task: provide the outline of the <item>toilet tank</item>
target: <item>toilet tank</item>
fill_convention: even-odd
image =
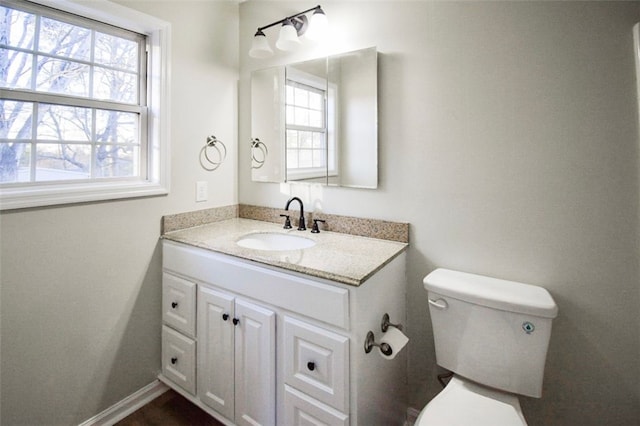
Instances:
[[[444,269],[437,269],[425,277],[423,281],[428,294],[429,309],[432,321],[437,364],[459,375],[482,384],[505,391],[537,398],[541,397],[544,368],[553,319],[557,314],[557,306],[547,290],[537,286]]]

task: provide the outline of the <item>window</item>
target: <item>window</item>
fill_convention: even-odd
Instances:
[[[157,47],[167,43],[166,33],[155,24],[155,30],[135,31],[113,25],[114,16],[95,10],[92,17],[83,17],[33,3],[1,0],[0,9],[0,165],[0,207],[13,208],[166,193],[166,170],[162,163],[167,144],[153,128],[158,127],[163,110],[161,102],[150,105],[148,93],[159,89],[149,83],[158,80],[163,81],[161,58],[151,58],[149,54],[154,43]],[[161,49],[155,49],[155,56],[166,57]]]
[[[310,172],[319,171],[324,175],[326,168],[326,145],[325,140],[326,128],[325,124],[324,91],[307,85],[288,80],[286,86],[286,124],[287,162],[288,176],[293,171],[299,171],[306,170]]]
[[[287,180],[295,180],[321,178],[325,178],[334,168],[332,137],[330,135],[332,116],[327,109],[327,80],[300,71],[288,69],[285,90],[286,157]]]

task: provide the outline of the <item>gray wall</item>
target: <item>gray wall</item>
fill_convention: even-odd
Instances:
[[[118,1],[173,24],[171,113],[172,175],[170,196],[6,212],[0,214],[1,406],[0,425],[74,425],[86,420],[153,381],[160,369],[161,279],[161,255],[158,245],[161,215],[237,203],[236,149],[238,44],[238,5],[234,2],[190,2],[184,1],[140,2]],[[224,141],[229,151],[227,162],[211,174],[198,166],[198,153],[210,133]],[[199,180],[208,181],[209,202],[195,204],[195,183]]]
[[[530,425],[627,425],[640,423],[640,334],[638,268],[638,122],[631,26],[640,20],[640,5],[636,2],[358,2],[323,2],[332,30],[327,44],[261,61],[246,57],[255,28],[316,3],[251,1],[238,5],[219,1],[118,1],[173,23],[172,80],[172,190],[170,196],[0,213],[1,424],[78,424],[152,381],[159,368],[160,283],[159,222],[161,215],[242,202],[281,208],[291,192],[305,197],[309,208],[333,213],[411,222],[412,233],[408,261],[411,404],[418,409],[439,390],[422,276],[440,266],[543,285],[550,290],[561,307],[551,342],[542,400],[522,399]],[[255,68],[377,45],[380,54],[380,188],[375,191],[252,183],[250,179],[248,73]],[[209,133],[228,143],[229,161],[212,174],[199,169],[196,156]],[[209,182],[209,202],[194,203],[196,180]],[[239,98],[235,93],[240,66]]]
[[[251,182],[247,146],[239,144],[239,200],[244,203],[282,207],[290,193],[303,196],[309,208],[332,213],[411,222],[411,238],[408,267],[411,405],[420,409],[438,390],[432,334],[421,278],[438,266],[546,286],[554,296],[560,309],[551,341],[542,400],[522,398],[525,413],[531,425],[628,425],[640,423],[640,309],[638,263],[638,124],[632,28],[640,19],[640,2],[422,2],[416,1],[322,2],[331,26],[331,37],[324,46],[309,45],[298,53],[281,53],[265,61],[246,56],[255,28],[314,5],[288,1],[270,2],[259,0],[240,5],[240,88],[239,141],[249,140],[249,73],[253,69],[376,45],[380,53],[379,114],[380,188],[374,191],[316,187],[311,188]],[[277,30],[267,30],[269,38],[277,36]]]

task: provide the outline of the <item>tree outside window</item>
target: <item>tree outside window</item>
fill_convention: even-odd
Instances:
[[[145,157],[146,143],[142,137],[145,124],[145,36],[42,7],[14,6],[0,7],[0,186],[41,182],[139,178],[146,173]]]

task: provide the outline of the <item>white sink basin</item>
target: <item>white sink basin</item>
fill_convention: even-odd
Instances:
[[[295,250],[307,248],[314,246],[317,243],[311,239],[296,235],[272,232],[266,232],[262,233],[256,233],[248,234],[240,238],[237,242],[239,246],[250,249],[270,251],[278,251]]]

